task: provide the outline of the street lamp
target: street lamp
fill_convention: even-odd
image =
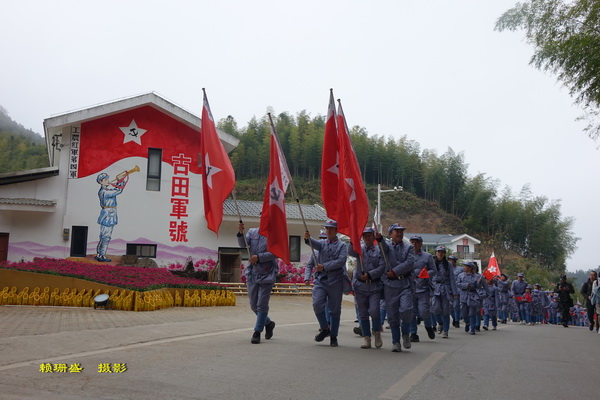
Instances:
[[[377,208],[376,211],[376,225],[377,223],[378,232],[381,232],[382,227],[381,224],[381,193],[394,192],[403,191],[403,187],[401,186],[396,186],[392,189],[382,190],[381,188],[381,184],[378,184]]]

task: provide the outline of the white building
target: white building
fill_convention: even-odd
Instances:
[[[476,248],[481,242],[481,241],[467,234],[457,234],[459,235],[443,234],[415,233],[405,232],[404,239],[407,243],[412,235],[422,236],[423,242],[423,251],[429,252],[434,254],[434,251],[437,246],[444,246],[447,251],[447,256],[452,255],[456,256],[460,262],[464,262],[473,261],[477,262],[480,272],[482,266],[479,253]]]
[[[218,237],[206,228],[198,154],[200,150],[200,118],[178,107],[155,93],[148,93],[48,118],[43,122],[51,168],[0,175],[0,260],[30,260],[36,257],[66,258],[71,257],[86,257],[91,260],[96,254],[100,229],[98,221],[101,209],[98,192],[101,186],[98,181],[101,174],[108,174],[112,185],[125,176],[126,186],[116,198],[118,222],[113,227],[106,257],[129,255],[152,258],[160,267],[176,261],[183,263],[189,256],[194,260],[210,257],[215,260],[222,257],[222,265],[232,280],[237,278],[239,259],[229,255],[240,252],[235,235],[239,218],[232,205],[224,204],[225,215]],[[288,225],[293,261],[305,262],[311,249],[300,241],[305,228],[296,211],[298,205],[289,203],[288,208]],[[239,202],[241,214],[248,229],[259,225],[260,202]],[[309,230],[317,234],[326,217],[323,208],[316,206],[303,206]],[[219,137],[227,152],[234,150],[239,139],[219,130]]]

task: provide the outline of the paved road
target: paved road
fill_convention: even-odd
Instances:
[[[308,297],[273,297],[271,304],[271,314],[277,325],[274,338],[257,345],[249,344],[254,320],[243,296],[236,307],[204,308],[178,308],[142,313],[90,309],[0,306],[0,399],[316,399],[320,398],[359,399],[509,399],[534,396],[552,399],[562,397],[597,398],[597,375],[600,370],[600,335],[583,328],[574,327],[502,325],[498,331],[483,332],[473,337],[453,327],[449,339],[422,340],[407,351],[392,353],[389,333],[384,332],[384,348],[365,350],[358,348],[363,340],[352,334],[354,315],[352,303],[345,301],[338,349],[312,341],[317,327]],[[40,364],[54,366],[81,364],[83,372],[39,372]],[[126,372],[99,373],[99,364],[108,364],[112,369],[126,363]]]

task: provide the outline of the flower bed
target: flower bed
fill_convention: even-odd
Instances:
[[[210,274],[214,269],[217,263],[212,258],[208,257],[207,259],[201,259],[194,263],[189,262],[185,265],[178,262],[168,265],[167,268],[173,274],[181,277],[185,277],[199,279],[204,281],[208,281]]]
[[[277,259],[278,267],[279,271],[276,277],[276,283],[304,283],[304,274],[306,269],[306,265],[299,267],[292,263],[288,264],[284,263],[281,259]],[[246,278],[244,271],[246,266],[242,263],[241,268],[242,272],[241,275],[241,279],[245,284]]]
[[[175,276],[166,269],[162,268],[143,268],[130,266],[104,265],[91,264],[60,259],[37,258],[29,262],[0,262],[0,268],[72,277],[142,292],[164,288],[176,288],[218,290],[224,290],[227,288],[221,285],[192,278]]]

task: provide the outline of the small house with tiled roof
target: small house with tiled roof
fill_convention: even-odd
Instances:
[[[481,269],[481,261],[479,256],[478,247],[481,241],[467,234],[457,234],[459,235],[445,234],[415,233],[404,232],[404,240],[408,242],[411,236],[417,235],[422,237],[423,241],[423,250],[433,254],[437,246],[444,246],[447,250],[447,255],[455,255],[461,262],[476,261]]]

